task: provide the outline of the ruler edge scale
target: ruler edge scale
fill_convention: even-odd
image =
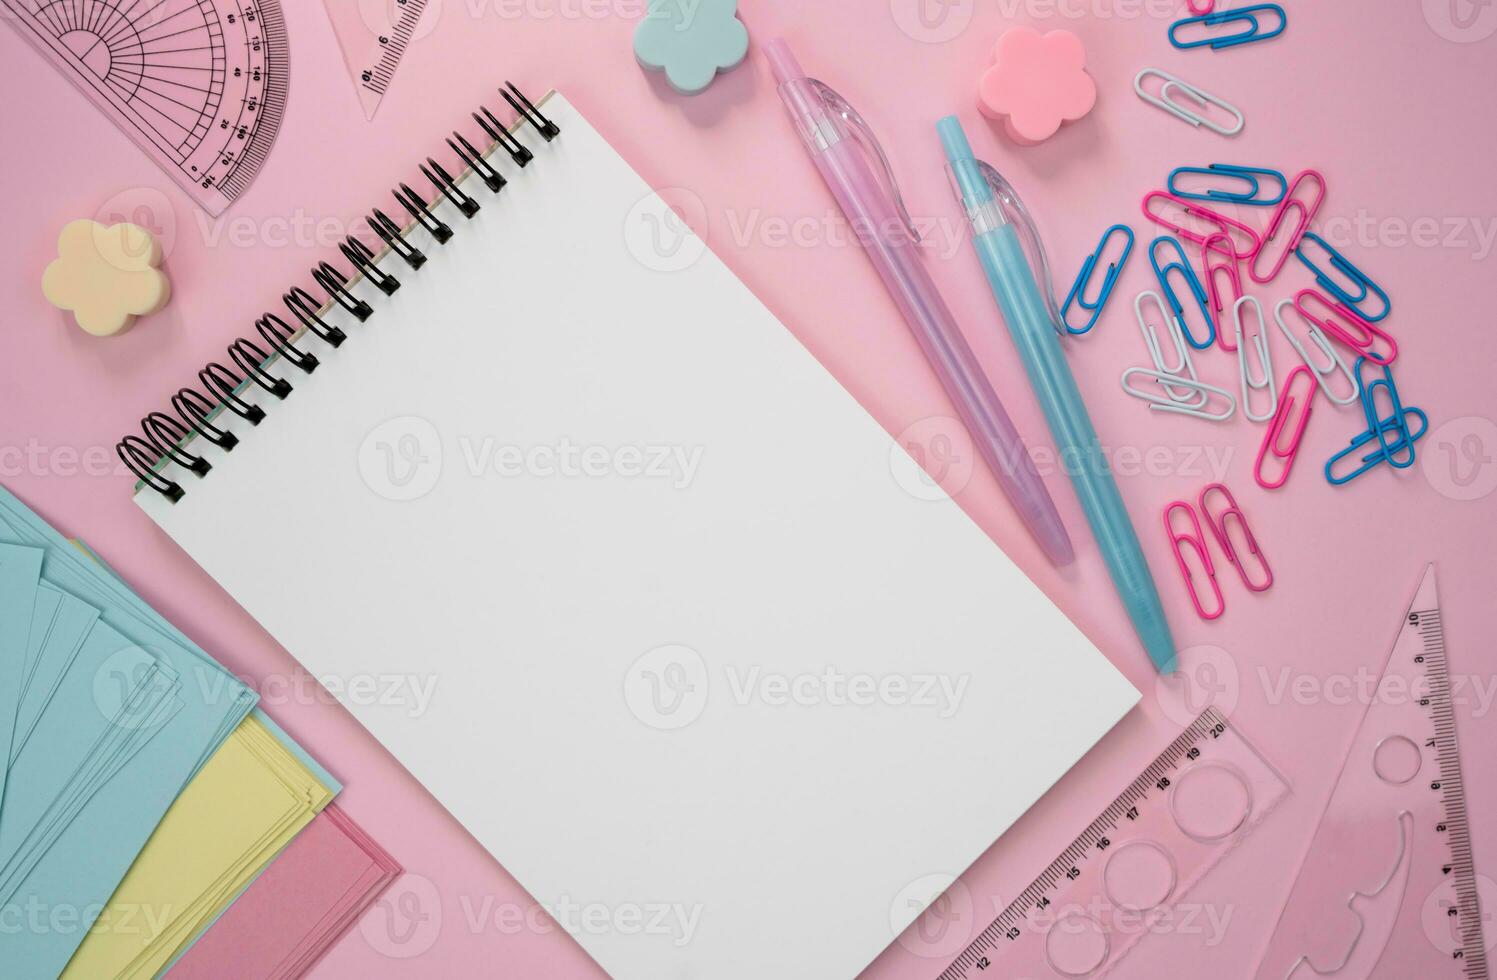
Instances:
[[[256,10],[266,38],[267,65],[277,37],[282,51],[281,71],[267,79],[260,115],[245,148],[234,168],[222,183],[214,186],[229,199],[229,206],[236,202],[262,170],[281,128],[289,102],[291,77],[290,58],[291,42],[280,0],[232,0],[242,9],[247,3]],[[238,179],[247,162],[253,167],[242,181]],[[231,195],[223,189],[232,184],[238,185]]]
[[[1427,568],[1427,574],[1435,574],[1436,607],[1430,610],[1410,609],[1406,616],[1420,616],[1418,628],[1425,645],[1423,655],[1427,664],[1430,658],[1429,635],[1426,631],[1426,618],[1433,614],[1433,634],[1439,645],[1438,661],[1439,697],[1431,687],[1433,706],[1429,716],[1436,727],[1436,739],[1440,737],[1439,726],[1443,720],[1448,725],[1449,759],[1436,747],[1441,785],[1442,817],[1447,828],[1445,840],[1452,857],[1455,872],[1452,883],[1458,897],[1462,894],[1460,886],[1465,877],[1473,914],[1462,924],[1463,937],[1462,950],[1468,976],[1470,969],[1479,967],[1482,972],[1473,976],[1485,978],[1490,972],[1484,943],[1475,858],[1470,835],[1470,818],[1449,674],[1448,646],[1445,639],[1443,609],[1439,604],[1438,575],[1432,562]],[[1452,793],[1458,807],[1459,823],[1452,821]],[[1475,941],[1475,956],[1468,955]],[[1464,851],[1464,861],[1459,860]]]
[[[134,125],[127,125],[120,117],[129,115],[105,89],[91,90],[86,80],[53,38],[30,28],[13,8],[24,5],[23,0],[0,0],[0,20],[13,22],[15,32],[86,100],[198,206],[215,218],[229,209],[259,176],[267,162],[285,117],[290,91],[290,38],[280,0],[193,0],[194,5],[208,4],[218,13],[220,2],[233,7],[240,16],[248,9],[253,9],[264,36],[267,72],[263,97],[243,153],[237,155],[233,166],[223,179],[206,188],[178,165],[161,160],[162,150]],[[24,16],[36,17],[38,11],[25,11]]]
[[[1468,965],[1466,970],[1479,967],[1481,971],[1476,977],[1487,978],[1490,971],[1483,935],[1481,910],[1474,851],[1471,842],[1469,808],[1460,752],[1460,743],[1449,677],[1449,664],[1443,610],[1439,603],[1438,576],[1434,563],[1429,563],[1425,573],[1435,575],[1436,607],[1432,610],[1410,610],[1408,615],[1434,615],[1434,633],[1439,645],[1439,676],[1443,695],[1430,715],[1436,726],[1436,738],[1442,712],[1448,723],[1451,758],[1447,759],[1437,750],[1440,763],[1441,799],[1447,829],[1452,827],[1449,804],[1453,780],[1459,809],[1459,835],[1449,829],[1446,840],[1454,858],[1458,856],[1457,846],[1464,850],[1464,871],[1473,914],[1467,917],[1468,924],[1463,924],[1463,958]],[[1455,892],[1460,896],[1461,862],[1456,860]],[[1425,659],[1429,659],[1428,636],[1425,636]],[[1467,955],[1474,940],[1476,956]],[[1447,770],[1447,765],[1454,767],[1453,774]]]
[[[1027,916],[1042,895],[1057,884],[1061,876],[1055,869],[1089,851],[1093,842],[1127,813],[1126,808],[1113,815],[1114,811],[1143,784],[1155,783],[1170,770],[1184,771],[1179,764],[1192,744],[1202,740],[1217,724],[1229,729],[1273,774],[1283,786],[1283,792],[1241,828],[1242,832],[1229,840],[1223,840],[1202,876],[1242,843],[1249,831],[1265,818],[1293,790],[1288,781],[1217,706],[1210,705],[1168,742],[1136,776],[1129,780],[1096,817],[1025,886],[936,976],[936,980],[969,980],[984,953],[1003,948],[995,941],[1003,937],[1006,928]],[[1092,975],[1100,977],[1112,971],[1132,947],[1131,943],[1118,957],[1109,956]],[[1174,898],[1181,899],[1192,884],[1181,889]],[[1025,901],[1032,891],[1036,897]],[[1015,912],[1022,904],[1023,912]]]
[[[436,4],[438,8],[435,16],[440,16],[440,0],[402,0],[402,10],[395,23],[390,25],[392,43],[380,45],[377,33],[374,37],[375,57],[367,63],[356,63],[356,53],[351,47],[343,20],[336,11],[342,5],[351,5],[355,14],[361,17],[360,0],[322,0],[322,5],[366,121],[372,121],[389,90],[415,32],[429,8]],[[382,65],[393,56],[393,61],[383,72],[383,79],[378,78]],[[372,77],[366,81],[362,74],[366,69]]]
[[[375,92],[382,98],[387,92],[395,72],[403,61],[404,54],[417,26],[430,0],[406,0],[406,12],[411,12],[407,28],[407,17],[403,14],[399,22],[393,25],[394,39],[371,70],[371,74],[377,74],[381,64],[393,55],[394,61],[384,73],[384,79],[379,81],[378,87],[361,79],[360,86]],[[402,27],[406,27],[404,38],[400,36]]]
[[[1453,888],[1464,910],[1468,894],[1471,914],[1463,925],[1462,964],[1458,969],[1464,980],[1489,980],[1491,973],[1482,929],[1481,908],[1474,851],[1471,844],[1469,810],[1461,761],[1458,728],[1455,718],[1437,562],[1424,562],[1409,602],[1400,619],[1378,676],[1378,692],[1392,668],[1405,632],[1412,626],[1420,637],[1425,676],[1430,679],[1431,709],[1426,716],[1434,728],[1441,789],[1438,806],[1447,828],[1451,827],[1449,803],[1452,787],[1438,729],[1442,712],[1448,725],[1448,745],[1453,762],[1460,818],[1460,838],[1464,843],[1465,863],[1455,860],[1456,835],[1448,830],[1442,836],[1456,872],[1453,885],[1462,877],[1469,877],[1469,888],[1464,895],[1458,886]],[[1376,694],[1362,712],[1346,748],[1331,789],[1298,862],[1288,891],[1284,895],[1273,927],[1261,946],[1254,962],[1253,977],[1262,972],[1316,842],[1359,743],[1368,718],[1378,701]],[[1437,664],[1430,661],[1430,634],[1425,628],[1431,619],[1439,652]],[[1427,579],[1434,599],[1432,608],[1417,609]],[[1362,892],[1354,886],[1348,902]],[[1318,975],[1314,962],[1305,964]],[[1433,682],[1439,681],[1439,698]]]

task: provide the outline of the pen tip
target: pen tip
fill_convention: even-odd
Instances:
[[[762,47],[778,84],[783,84],[789,81],[805,78],[805,74],[784,38],[778,36],[768,40]]]
[[[936,122],[937,131],[949,160],[969,159],[973,156],[972,149],[959,119],[954,115],[949,115]]]

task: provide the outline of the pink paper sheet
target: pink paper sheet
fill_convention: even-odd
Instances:
[[[304,975],[401,870],[397,863],[334,805],[316,817],[174,966],[167,973],[174,980],[216,980],[228,976],[246,980],[287,980]]]

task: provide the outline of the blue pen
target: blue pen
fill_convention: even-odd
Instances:
[[[971,222],[975,246],[996,299],[1038,399],[1119,595],[1153,663],[1162,674],[1175,671],[1177,652],[1152,575],[1061,347],[1053,298],[1036,280],[1036,268],[1048,278],[1048,268],[1036,228],[1011,186],[988,165],[975,159],[960,122],[952,115],[937,123],[956,193]]]

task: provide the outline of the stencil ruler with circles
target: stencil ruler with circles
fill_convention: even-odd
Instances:
[[[1489,970],[1480,889],[1491,882],[1476,875],[1454,713],[1472,675],[1450,676],[1434,565],[1426,567],[1309,849],[1256,974],[1258,980],[1488,980]]]
[[[106,115],[164,169],[210,214],[220,214],[248,187],[270,152],[284,111],[288,81],[288,40],[277,0],[0,0],[6,18]]]
[[[1199,930],[1204,924],[1184,921],[1210,915],[1211,910],[1181,902],[1183,895],[1284,798],[1290,787],[1274,769],[1214,706],[1201,714],[1010,904],[995,917],[939,976],[939,980],[1091,978],[1105,975],[1137,941],[1152,932]]]

